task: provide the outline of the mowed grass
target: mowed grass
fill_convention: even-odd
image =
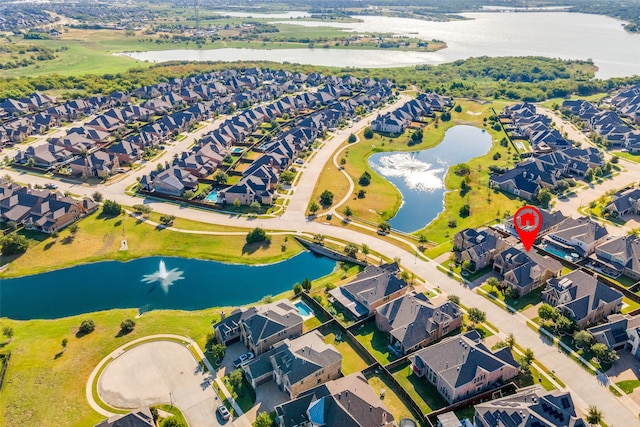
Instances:
[[[384,397],[381,399],[383,403],[392,414],[396,422],[403,418],[410,418],[415,419],[416,417],[411,411],[408,405],[403,400],[397,392],[395,386],[383,376],[378,374],[371,374],[367,376],[369,384],[379,397],[384,388]]]
[[[331,344],[343,355],[342,366],[342,373],[346,376],[363,370],[368,366],[366,362],[359,354],[354,347],[344,340],[336,340],[336,333],[330,333],[325,336],[324,342],[327,344]]]
[[[12,277],[33,274],[83,263],[112,259],[121,261],[142,257],[158,255],[172,255],[191,258],[209,259],[225,262],[252,264],[270,263],[286,259],[304,250],[293,238],[289,238],[283,251],[285,235],[272,236],[270,244],[246,244],[245,235],[219,236],[175,232],[158,228],[128,216],[104,217],[100,214],[95,213],[77,222],[79,230],[73,240],[69,229],[63,230],[57,239],[41,233],[33,233],[25,232],[30,239],[30,246],[26,253],[17,257],[0,257],[0,265],[9,264],[3,272],[1,277]],[[121,241],[124,237],[127,241],[129,250],[120,252]]]
[[[4,347],[3,351],[10,350],[12,354],[0,400],[0,426],[76,426],[81,427],[95,425],[104,417],[92,410],[85,399],[85,387],[90,373],[100,361],[113,350],[135,339],[154,334],[166,333],[190,336],[203,349],[207,334],[212,331],[210,322],[219,320],[219,308],[190,312],[165,310],[148,312],[136,320],[134,332],[117,338],[121,321],[137,316],[134,309],[98,312],[54,320],[15,321],[6,319],[0,320],[0,327],[11,326],[15,334],[11,343]],[[96,326],[95,331],[80,338],[76,337],[77,328],[84,319],[92,319]],[[62,353],[61,341],[68,338],[67,350]]]
[[[393,376],[412,398],[425,414],[429,413],[447,406],[447,403],[439,394],[434,386],[430,384],[426,378],[419,378],[413,371],[410,363],[405,366],[397,370],[391,372]]]

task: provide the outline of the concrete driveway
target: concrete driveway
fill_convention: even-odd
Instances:
[[[236,369],[233,365],[233,361],[239,357],[240,355],[249,351],[245,345],[241,342],[237,342],[227,347],[226,350],[225,355],[220,366],[217,371],[217,376],[221,378],[227,375]]]
[[[212,387],[213,377],[208,373],[202,371],[189,349],[179,343],[168,341],[155,341],[142,344],[124,352],[108,364],[98,380],[98,393],[104,402],[116,408],[136,408],[144,405],[173,404],[181,410],[190,427],[219,426],[232,423],[219,419],[215,409],[220,401]]]

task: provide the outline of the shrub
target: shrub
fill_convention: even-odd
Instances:
[[[366,170],[360,177],[358,183],[363,186],[367,186],[370,184],[371,180],[371,176]]]
[[[111,216],[116,216],[121,214],[122,210],[122,208],[120,204],[119,204],[115,201],[109,200],[105,200],[102,211],[104,215]]]
[[[303,288],[301,284],[297,283],[295,285],[294,283],[293,290],[295,295],[298,295],[302,292]]]
[[[323,206],[328,206],[332,204],[333,202],[333,193],[326,189],[321,193],[320,197],[320,201]]]
[[[355,134],[351,133],[348,138],[348,142],[351,143],[355,143],[357,139]]]
[[[464,204],[459,210],[459,214],[461,218],[468,217],[470,214],[470,208],[469,204]]]
[[[21,235],[14,234],[10,234],[2,239],[0,247],[3,255],[12,255],[24,253],[28,248],[28,241],[26,237]]]
[[[80,332],[78,333],[85,335],[90,333],[94,331],[95,329],[95,324],[93,320],[89,319],[90,320],[84,320],[82,321],[78,331]]]
[[[364,129],[363,136],[367,139],[372,139],[374,135],[374,133],[371,127],[367,127]]]
[[[125,333],[129,333],[133,331],[135,327],[135,321],[131,319],[127,319],[122,322],[120,326],[121,330]]]
[[[269,238],[266,233],[262,228],[258,227],[256,227],[247,234],[246,238],[246,242],[250,244],[251,243],[264,242],[269,240]]]

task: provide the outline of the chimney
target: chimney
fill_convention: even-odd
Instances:
[[[220,312],[220,321],[222,321],[226,318],[226,314],[225,314],[224,310]]]

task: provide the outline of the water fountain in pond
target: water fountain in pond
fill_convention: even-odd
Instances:
[[[168,289],[175,281],[184,279],[182,271],[178,271],[177,268],[167,271],[164,261],[160,259],[158,271],[152,274],[145,275],[141,280],[143,282],[151,284],[151,283],[160,282],[160,284],[165,293],[168,293]]]

